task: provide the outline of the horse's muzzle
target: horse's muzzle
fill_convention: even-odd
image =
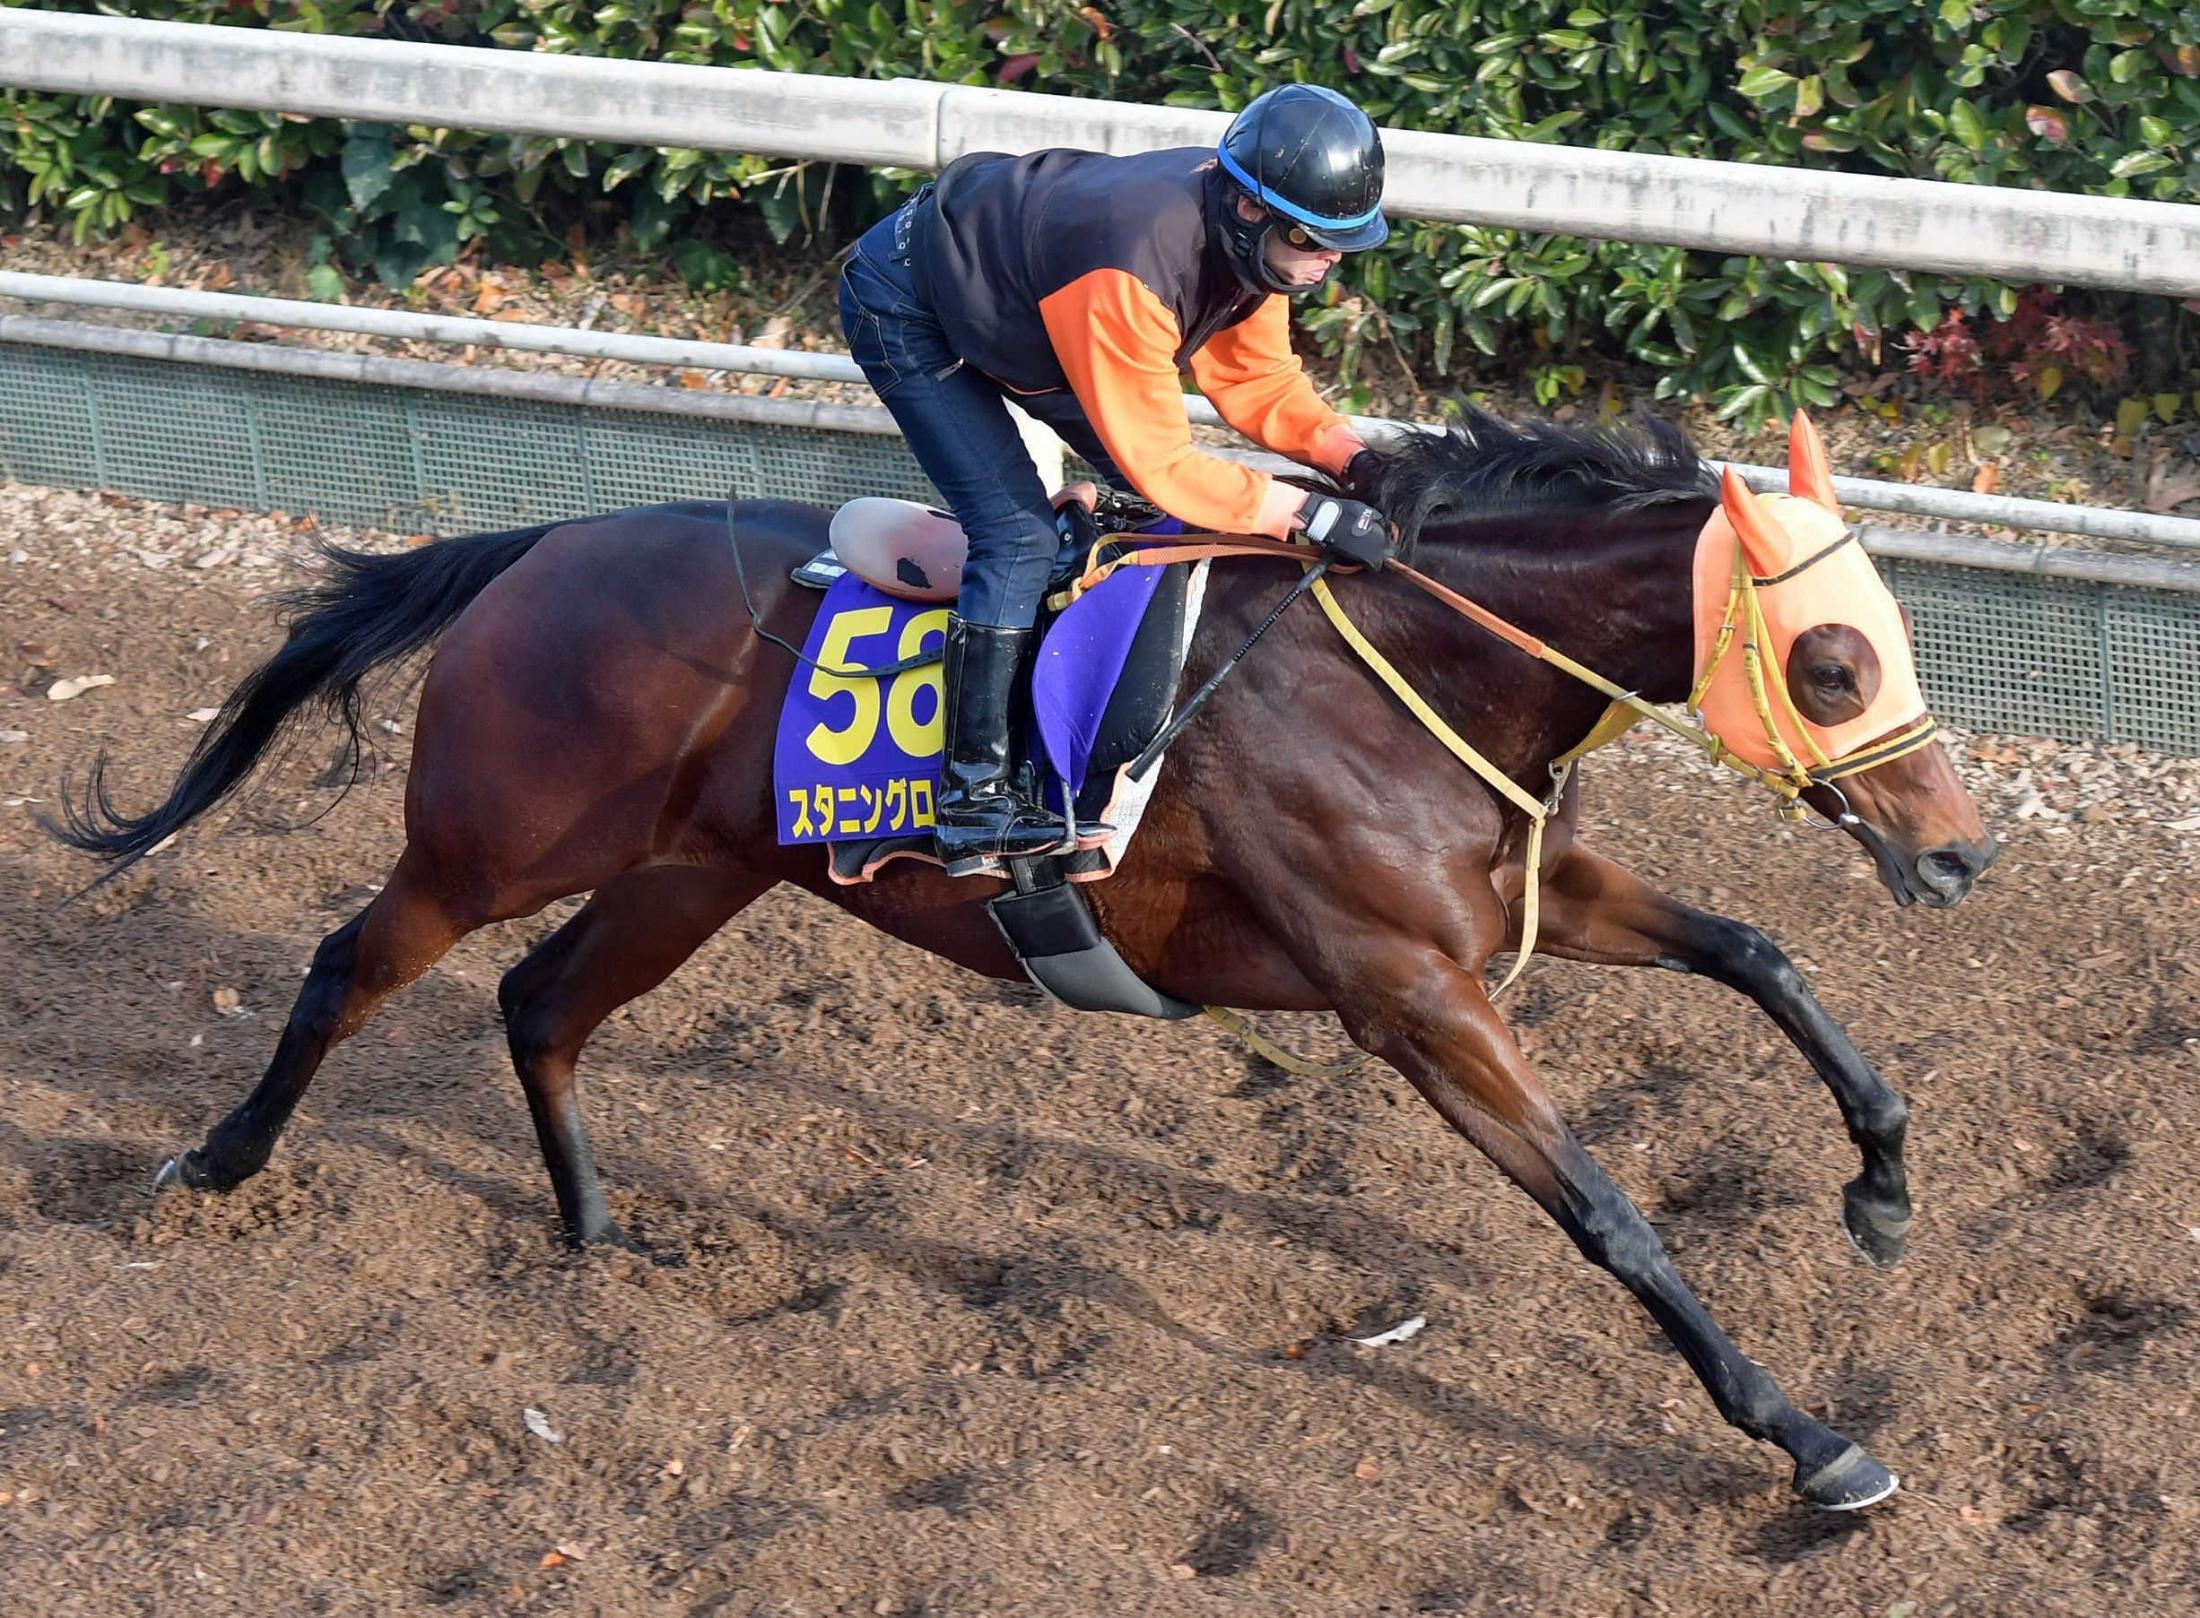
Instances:
[[[1999,844],[1990,836],[1982,843],[1950,843],[1920,853],[1909,874],[1911,888],[1917,900],[1931,907],[1944,908],[1955,906],[1966,896],[1976,879],[1999,857]]]

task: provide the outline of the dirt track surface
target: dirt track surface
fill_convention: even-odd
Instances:
[[[87,870],[36,834],[28,805],[105,740],[125,807],[163,792],[194,724],[277,638],[256,593],[285,578],[282,528],[0,487],[0,671],[0,837],[0,1541],[10,1613],[1141,1614],[1407,1613],[2162,1614],[2198,1611],[2200,1337],[2200,909],[2189,878],[2191,767],[2063,749],[2016,780],[2003,744],[1975,738],[1964,766],[2008,851],[1961,911],[1896,911],[1846,841],[1781,833],[1744,793],[1634,744],[1588,774],[1591,840],[1695,900],[1768,927],[1911,1102],[1918,1227],[1905,1266],[1876,1273],[1839,1236],[1838,1187],[1854,1166],[1830,1100],[1768,1022],[1713,985],[1539,963],[1513,1008],[1547,1083],[1730,1332],[1804,1404],[1870,1445],[1906,1479],[1895,1502],[1853,1519],[1795,1505],[1778,1455],[1729,1431],[1642,1313],[1385,1070],[1325,1082],[1281,1075],[1212,1029],[1076,1016],[915,954],[798,895],[771,895],[589,1047],[583,1092],[618,1217],[682,1264],[564,1251],[494,1005],[496,978],[569,909],[473,936],[330,1060],[268,1171],[227,1199],[149,1196],[154,1169],[237,1101],[263,1068],[315,943],[359,908],[398,850],[401,776],[385,772],[303,831],[267,827],[327,809],[324,737],[275,778],[256,817],[216,816],[113,889],[61,908]],[[105,538],[106,517],[183,548],[155,571]],[[1322,1056],[1341,1048],[1332,1024],[1271,1017],[1268,1031]],[[1371,1350],[1345,1341],[1422,1313],[1413,1341]],[[117,682],[54,704],[49,681],[96,671]],[[2117,813],[2062,821],[2094,782]]]

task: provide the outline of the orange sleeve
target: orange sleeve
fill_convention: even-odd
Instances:
[[[1148,286],[1126,271],[1104,268],[1092,271],[1042,299],[1038,305],[1053,348],[1074,393],[1103,445],[1142,495],[1192,528],[1285,538],[1304,493],[1265,474],[1195,449],[1173,355],[1181,338],[1175,319]]]
[[[1247,319],[1219,333],[1190,358],[1195,382],[1231,426],[1271,451],[1335,474],[1365,445],[1348,422],[1318,397],[1290,343],[1286,298],[1272,294]]]

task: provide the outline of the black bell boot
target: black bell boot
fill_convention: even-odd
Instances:
[[[950,876],[973,874],[989,860],[1044,854],[1059,848],[1065,836],[1064,822],[1017,793],[1011,779],[1010,719],[1014,679],[1036,632],[970,624],[956,616],[950,617],[944,653],[944,765],[934,828],[936,853]]]

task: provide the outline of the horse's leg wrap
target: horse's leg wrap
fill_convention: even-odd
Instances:
[[[1815,998],[1789,958],[1758,929],[1688,907],[1602,856],[1576,845],[1554,871],[1544,893],[1544,946],[1553,955],[1599,964],[1663,967],[1707,977],[1748,996],[1774,1021],[1811,1063],[1833,1096],[1862,1161],[1861,1173],[1844,1188],[1843,1223],[1852,1241],[1875,1263],[1890,1265],[1901,1256],[1911,1217],[1903,1156],[1907,1108]]]
[[[1843,1028],[1820,1005],[1789,958],[1756,928],[1706,915],[1696,929],[1710,944],[1696,969],[1750,996],[1810,1061],[1837,1102],[1848,1133],[1861,1157],[1861,1173],[1844,1186],[1843,1225],[1860,1252],[1876,1264],[1890,1266],[1901,1258],[1912,1218],[1903,1154],[1908,1106],[1860,1054]]]

